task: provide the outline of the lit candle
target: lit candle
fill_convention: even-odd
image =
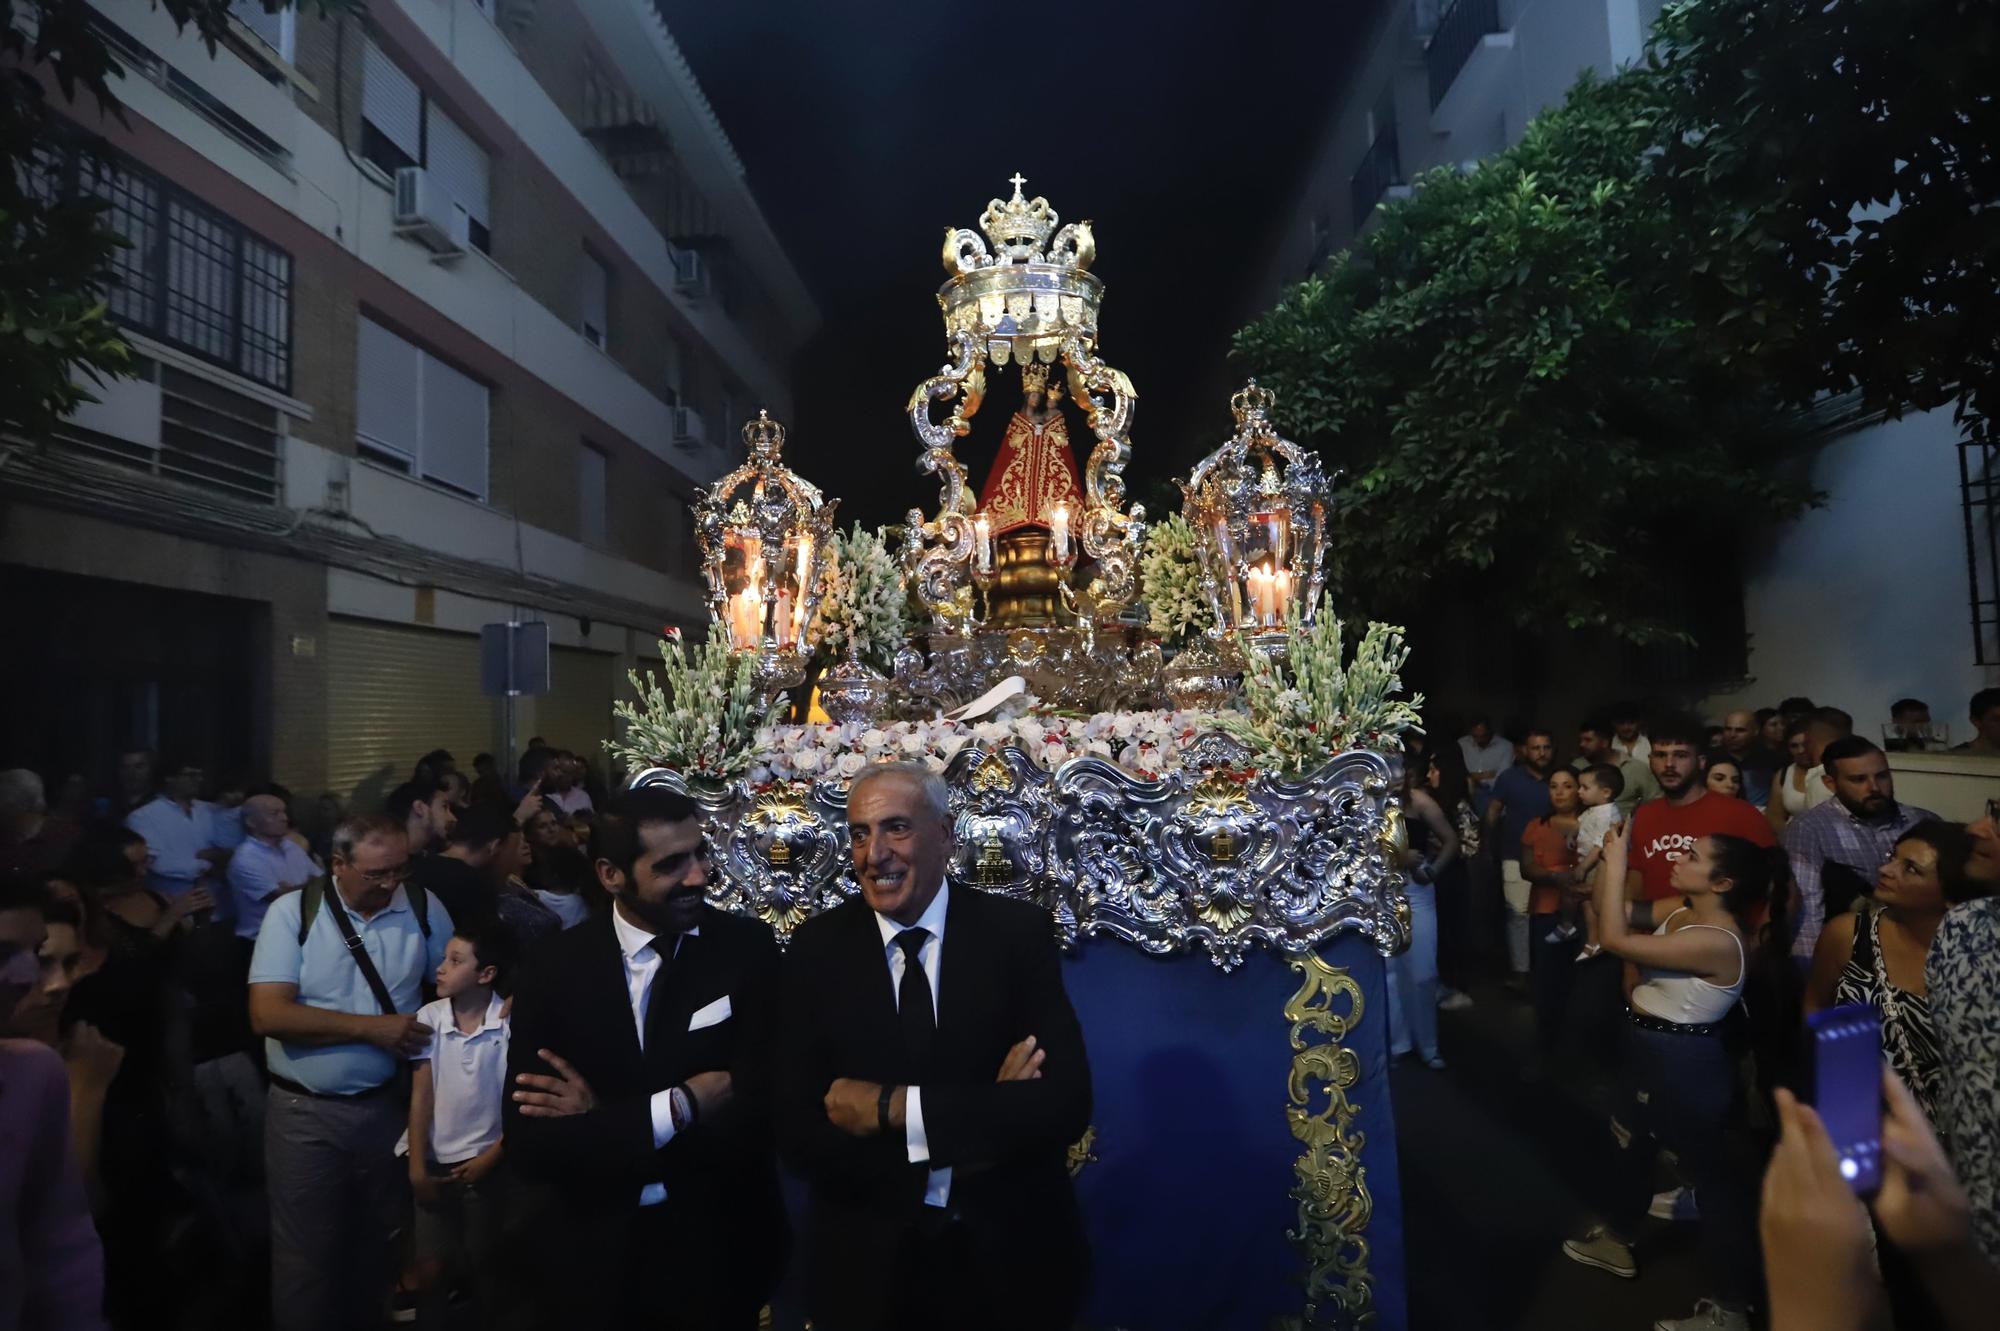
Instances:
[[[1059,563],[1066,562],[1069,556],[1069,517],[1066,506],[1059,504],[1053,511],[1051,518],[1052,545],[1055,560]]]
[[[784,634],[789,631],[792,618],[790,611],[792,602],[789,589],[781,586],[776,597],[776,611],[773,621],[773,633]]]
[[[806,593],[813,549],[813,540],[809,534],[799,537],[798,546],[798,555],[796,571],[796,584],[801,602]]]
[[[1288,570],[1281,569],[1274,575],[1273,586],[1273,613],[1272,622],[1274,626],[1281,626],[1285,623],[1291,600],[1291,576]]]
[[[1252,627],[1262,626],[1265,621],[1269,597],[1269,572],[1261,566],[1249,570],[1247,582],[1249,620]]]
[[[976,571],[980,573],[988,573],[993,570],[994,554],[989,518],[982,513],[975,518],[975,549]]]
[[[761,602],[755,582],[745,587],[733,602],[732,633],[736,646],[742,650],[754,650],[758,645]]]

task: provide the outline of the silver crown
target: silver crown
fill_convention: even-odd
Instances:
[[[948,332],[967,332],[997,364],[1034,359],[1052,363],[1066,337],[1095,326],[1103,291],[1102,282],[1087,270],[1095,258],[1094,236],[1088,220],[1058,227],[1060,217],[1044,198],[1024,195],[1025,177],[1015,173],[1011,198],[992,198],[979,219],[980,231],[948,227],[941,258],[951,278],[938,293]]]

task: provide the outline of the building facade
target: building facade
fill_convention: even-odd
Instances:
[[[209,768],[362,799],[395,782],[430,747],[502,753],[508,709],[480,691],[479,628],[508,620],[549,624],[551,690],[513,705],[513,734],[542,737],[599,762],[627,668],[653,657],[661,627],[705,622],[687,501],[740,457],[739,426],[760,407],[788,417],[790,358],[818,321],[811,298],[766,223],[727,137],[650,0],[379,0],[337,17],[238,4],[229,41],[214,53],[142,0],[95,0],[96,22],[123,64],[124,124],[84,102],[66,110],[113,150],[108,168],[54,146],[45,165],[50,187],[91,193],[127,240],[110,306],[134,348],[133,377],[110,382],[50,440],[12,440],[0,469],[0,586],[29,632],[6,652],[4,757],[60,777],[77,770],[102,784],[118,749],[150,745],[191,754]]]
[[[1826,502],[1800,519],[1741,536],[1741,603],[1687,608],[1714,629],[1698,660],[1606,650],[1589,660],[1551,661],[1533,652],[1492,649],[1513,635],[1498,622],[1461,635],[1474,646],[1424,672],[1447,704],[1500,707],[1514,697],[1545,722],[1571,721],[1611,693],[1678,695],[1716,716],[1735,706],[1775,705],[1782,696],[1802,694],[1852,711],[1863,733],[1875,734],[1893,699],[1915,695],[1966,738],[1966,704],[1972,691],[2000,682],[1999,457],[1963,442],[1946,410],[1891,421],[1850,419],[1827,434],[1806,467]],[[1640,58],[1662,0],[1392,0],[1381,7],[1299,188],[1264,249],[1271,261],[1240,314],[1248,321],[1363,231],[1384,201],[1406,196],[1422,172],[1478,161],[1519,141],[1530,118],[1559,101],[1586,68],[1605,75]]]

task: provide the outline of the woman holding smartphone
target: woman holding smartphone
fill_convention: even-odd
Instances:
[[[1700,1251],[1714,1297],[1700,1300],[1691,1318],[1656,1322],[1656,1328],[1748,1328],[1747,1305],[1756,1283],[1755,1169],[1738,1149],[1741,1106],[1734,1053],[1723,1037],[1724,1023],[1739,1001],[1755,946],[1755,918],[1769,901],[1784,864],[1782,853],[1730,835],[1699,837],[1672,869],[1671,885],[1682,901],[1626,904],[1628,846],[1623,828],[1607,835],[1595,895],[1602,949],[1637,965],[1641,979],[1631,992],[1623,1045],[1632,1094],[1629,1110],[1614,1118],[1615,1163],[1606,1177],[1615,1197],[1603,1224],[1563,1244],[1572,1260],[1628,1279],[1638,1275],[1631,1244],[1648,1206],[1653,1145],[1675,1151],[1681,1171],[1692,1181],[1701,1214]]]

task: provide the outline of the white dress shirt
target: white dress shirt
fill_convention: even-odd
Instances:
[[[149,848],[148,887],[172,898],[191,890],[198,880],[210,872],[210,866],[197,855],[200,851],[215,848],[214,806],[196,799],[187,810],[163,794],[128,814],[125,825],[145,839]]]
[[[655,947],[656,935],[627,921],[614,904],[611,914],[624,965],[627,988],[640,1048],[644,1051],[648,1010],[653,984],[664,961]],[[675,1136],[672,1088],[653,1093],[649,1100],[654,1146],[662,1147]],[[644,1185],[639,1200],[640,1207],[656,1205],[666,1201],[667,1193],[663,1182]],[[682,935],[676,937],[673,948],[677,952]],[[698,927],[688,931],[688,935],[698,935]]]
[[[930,934],[919,949],[918,960],[930,985],[934,1020],[940,1016],[939,1005],[942,939],[945,927],[949,889],[947,884],[941,884],[935,897],[913,927],[926,930]],[[930,1156],[923,1118],[921,1087],[909,1086],[906,1092],[906,1144],[910,1163],[927,1163]],[[906,927],[877,911],[876,915],[890,974],[891,991],[900,1008],[900,988],[906,964],[905,952],[893,941]],[[953,1173],[950,1167],[929,1170],[924,1200],[927,1206],[947,1207]]]

